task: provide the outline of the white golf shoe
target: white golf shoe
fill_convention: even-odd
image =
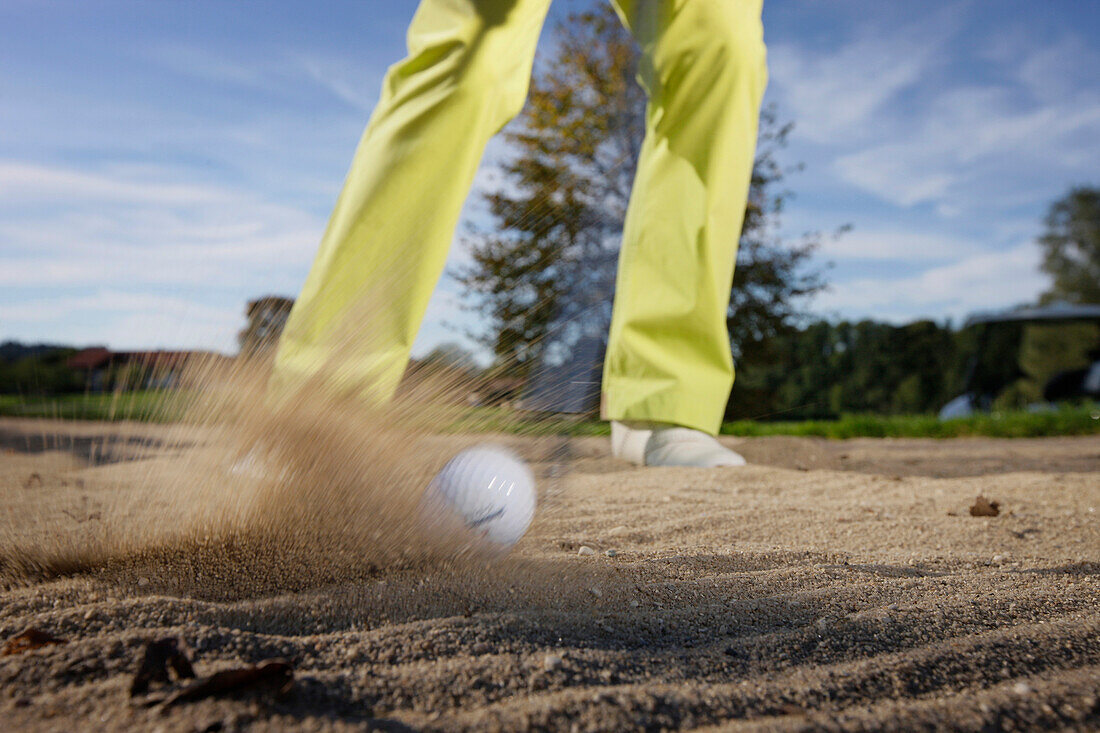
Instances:
[[[699,430],[661,423],[624,423],[612,420],[611,427],[612,454],[616,457],[643,466],[727,467],[742,466],[747,463],[741,455],[724,447],[713,437]]]

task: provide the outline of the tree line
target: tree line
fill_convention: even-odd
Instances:
[[[777,337],[769,345],[771,361],[739,372],[726,411],[730,419],[829,419],[845,414],[911,414],[934,413],[969,386],[980,393],[994,395],[993,409],[1019,409],[1044,400],[1044,389],[1057,374],[1089,365],[1100,342],[1100,326],[1094,323],[1002,324],[989,331],[983,344],[978,345],[976,329],[957,330],[928,320],[898,325],[869,321],[815,322]]]
[[[23,344],[13,341],[0,342],[0,394],[21,394],[26,395],[80,392],[86,388],[84,375],[68,366],[68,359],[77,352],[77,348],[53,344]]]

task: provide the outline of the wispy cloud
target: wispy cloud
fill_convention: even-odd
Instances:
[[[836,179],[900,208],[932,203],[946,215],[994,203],[1004,209],[1034,198],[1041,187],[1049,197],[1050,179],[1074,180],[1094,175],[1100,155],[1100,93],[1089,71],[1100,64],[1100,53],[1070,28],[1053,41],[1005,31],[1003,41],[997,22],[964,31],[959,24],[966,14],[958,5],[949,5],[914,23],[861,22],[846,41],[828,46],[779,43],[770,52],[775,95],[797,120],[796,139],[821,146],[832,154],[823,157]]]
[[[258,59],[253,54],[243,53],[244,58],[235,57],[226,51],[219,51],[206,45],[201,46],[175,41],[157,43],[146,50],[145,55],[149,60],[183,76],[200,79],[218,85],[242,86],[263,89],[271,89],[277,87],[277,79],[269,56]]]
[[[105,289],[83,296],[46,297],[14,303],[0,303],[0,323],[4,323],[11,337],[36,340],[43,338],[36,329],[45,324],[51,325],[49,339],[81,345],[108,343],[114,348],[140,349],[176,346],[218,348],[232,352],[232,338],[243,319],[238,307],[214,307],[195,300],[176,296]]]
[[[218,261],[247,260],[262,265],[261,257],[305,257],[314,249],[322,220],[296,208],[267,201],[252,193],[217,185],[187,182],[167,168],[152,176],[147,168],[138,179],[126,175],[94,173],[67,168],[0,161],[0,214],[0,241],[4,246],[0,260],[25,259],[30,252],[36,255],[114,257],[124,266],[123,258],[131,256],[192,257]],[[49,218],[40,215],[43,208],[50,210]]]
[[[0,196],[4,197],[6,206],[14,203],[69,202],[79,198],[88,201],[110,201],[140,204],[201,204],[217,199],[218,192],[197,186],[167,181],[126,180],[77,170],[13,162],[0,162]]]
[[[936,4],[917,22],[895,22],[899,7],[856,2],[836,5],[854,14],[814,42],[796,36],[771,45],[773,98],[797,123],[789,155],[808,162],[806,176],[791,181],[796,189],[805,188],[790,206],[791,219],[812,229],[852,221],[855,231],[823,243],[821,255],[837,264],[829,273],[834,286],[815,301],[815,311],[845,317],[874,317],[902,321],[918,316],[945,317],[1032,300],[1047,286],[1034,240],[1047,206],[1073,183],[1095,182],[1100,163],[1100,91],[1094,79],[1100,51],[1084,28],[1027,25],[1008,9],[1002,15],[983,4]],[[1073,3],[1053,4],[1042,13],[1047,21],[1073,18]]]
[[[901,207],[950,199],[971,203],[977,195],[996,195],[1001,206],[1016,204],[1035,195],[1034,173],[1040,171],[1047,176],[1059,170],[1066,179],[1095,172],[1094,163],[1100,156],[1100,96],[1027,107],[1012,104],[1008,90],[987,87],[958,89],[946,92],[938,98],[919,128],[910,138],[871,147],[835,159],[837,175],[843,180]],[[985,192],[975,192],[974,186],[987,185]]]
[[[321,91],[360,113],[369,113],[376,101],[384,70],[364,67],[346,56],[337,56],[317,50],[282,49],[257,56],[254,52],[235,56],[219,53],[207,47],[173,42],[154,45],[145,52],[150,59],[176,74],[205,82],[216,87],[237,87],[286,97],[313,89]]]
[[[1095,86],[1095,70],[1100,67],[1100,51],[1087,45],[1081,37],[1068,30],[1054,42],[1029,50],[1017,65],[1017,78],[1035,97],[1047,102],[1055,102],[1076,96],[1082,91]],[[1002,57],[1003,62],[1012,63],[1014,56]],[[1015,57],[1019,59],[1017,47]]]
[[[810,48],[791,41],[772,44],[768,50],[772,81],[784,109],[800,122],[799,135],[813,142],[831,144],[881,136],[881,113],[900,94],[921,82],[932,66],[944,61],[943,48],[956,25],[946,21],[955,11],[948,8],[916,22],[888,28],[872,23],[862,23],[848,42],[821,48]]]
[[[366,114],[373,109],[381,82],[382,76],[377,70],[365,70],[340,59],[328,58],[313,54],[298,54],[294,60],[309,79],[352,108]]]
[[[837,283],[818,298],[817,307],[836,314],[857,317],[904,321],[920,316],[938,319],[947,316],[959,318],[974,310],[1006,307],[1033,300],[1049,282],[1039,271],[1039,250],[1032,242],[1024,242],[1007,250],[972,255],[951,263],[932,267],[911,276],[897,277],[885,270],[875,277],[863,277]]]
[[[973,253],[980,248],[973,240],[959,236],[927,232],[916,232],[899,228],[861,228],[823,242],[821,252],[824,257],[834,260],[850,259],[901,262],[928,262],[953,260]]]

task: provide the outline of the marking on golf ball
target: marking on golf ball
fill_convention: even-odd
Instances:
[[[473,528],[492,520],[502,516],[505,510],[502,508],[484,517],[467,522],[469,527]]]

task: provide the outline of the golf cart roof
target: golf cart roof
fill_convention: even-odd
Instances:
[[[979,324],[1046,321],[1100,320],[1100,304],[1070,304],[1063,301],[1044,306],[1024,307],[993,312],[979,312],[969,315],[964,324],[964,328]]]

